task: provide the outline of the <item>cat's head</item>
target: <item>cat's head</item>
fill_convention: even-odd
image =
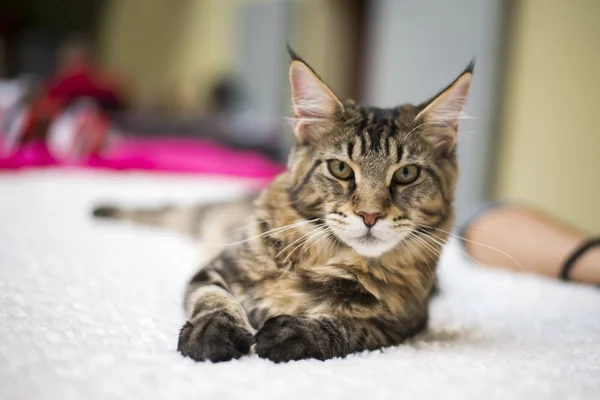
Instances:
[[[435,96],[419,105],[403,105],[390,109],[358,106],[351,102],[341,102],[309,65],[290,49],[291,63],[289,72],[294,113],[294,129],[296,140],[289,163],[292,186],[290,190],[293,207],[306,218],[318,218],[341,241],[364,257],[377,257],[396,247],[404,239],[421,231],[446,226],[453,218],[452,204],[457,177],[456,145],[458,122],[470,87],[473,69],[473,62],[449,85]]]

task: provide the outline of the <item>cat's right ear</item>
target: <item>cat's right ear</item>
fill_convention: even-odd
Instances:
[[[457,138],[458,123],[462,116],[462,112],[470,89],[475,63],[474,58],[462,73],[447,87],[431,99],[420,106],[422,109],[415,119],[421,123],[419,126],[427,124],[428,128],[429,136],[435,143],[436,147],[444,149],[450,149],[454,148]]]
[[[288,49],[291,59],[289,74],[294,115],[294,130],[296,137],[300,140],[306,139],[308,135],[315,134],[328,126],[333,120],[338,112],[343,111],[343,105],[328,87],[308,65],[288,46]]]

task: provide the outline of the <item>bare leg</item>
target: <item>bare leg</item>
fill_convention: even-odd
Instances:
[[[465,246],[468,253],[479,262],[485,265],[501,267],[537,273],[552,277],[559,277],[561,269],[568,257],[587,239],[586,235],[542,213],[523,206],[504,206],[494,208],[480,215],[471,221],[463,235],[467,240]],[[596,246],[586,251],[575,263],[569,275],[570,279],[587,283],[600,284],[600,247]],[[495,248],[512,256],[514,260],[498,251],[490,248]],[[479,245],[472,242],[478,242],[486,246]]]

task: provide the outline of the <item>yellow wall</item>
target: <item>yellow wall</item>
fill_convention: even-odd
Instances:
[[[497,197],[524,201],[537,206],[591,233],[600,231],[600,0],[523,0],[515,2],[515,11],[510,33],[512,40],[508,57],[506,91],[495,192]]]
[[[335,0],[297,0],[294,4],[292,19],[294,30],[292,36],[294,50],[311,65],[334,91],[336,95],[343,99],[351,96],[350,89],[351,74],[352,68],[348,65],[353,45],[348,39],[352,32],[351,17],[351,9],[346,2]]]
[[[101,28],[100,39],[102,58],[105,64],[125,75],[129,83],[134,105],[146,108],[158,107],[192,111],[205,105],[209,86],[232,67],[235,26],[235,9],[240,0],[178,0],[113,0],[108,3]]]
[[[176,53],[181,21],[185,11],[184,7],[173,7],[172,2],[168,0],[154,0],[150,1],[140,0],[113,0],[108,3],[104,13],[100,30],[100,49],[103,63],[125,76],[131,96],[133,104],[148,107],[155,105],[159,96],[163,92],[171,70],[171,61]]]
[[[239,5],[239,0],[218,0],[200,1],[194,0],[189,2],[184,17],[181,22],[181,32],[177,39],[178,44],[173,66],[178,78],[177,89],[182,98],[183,105],[190,110],[207,105],[208,93],[215,81],[230,71],[233,67],[234,62],[236,9]]]

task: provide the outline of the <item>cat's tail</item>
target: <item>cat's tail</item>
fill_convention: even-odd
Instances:
[[[198,225],[201,221],[201,217],[205,207],[198,206],[182,207],[167,206],[152,208],[127,209],[112,205],[99,205],[93,209],[92,215],[96,218],[116,220],[132,222],[136,224],[161,228],[175,231],[190,236],[197,236],[198,230]]]
[[[219,203],[188,206],[167,206],[151,208],[139,208],[133,209],[123,208],[113,205],[99,205],[93,209],[92,214],[95,218],[133,222],[140,225],[149,226],[175,231],[182,234],[196,238],[203,238],[208,235],[213,236],[217,231],[222,232],[242,226],[246,216],[250,215],[252,208],[252,199],[244,199],[228,203]]]

